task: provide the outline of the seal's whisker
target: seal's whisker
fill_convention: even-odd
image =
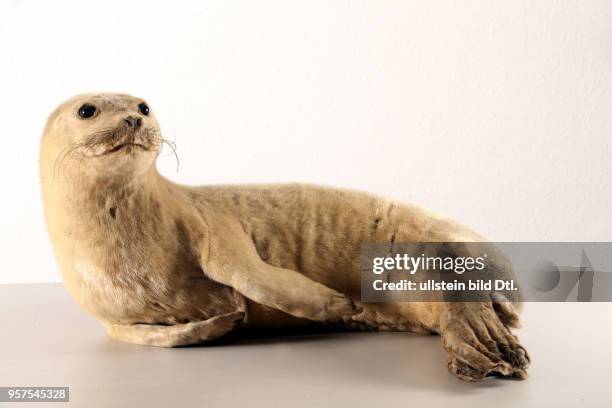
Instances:
[[[176,143],[173,141],[168,140],[164,138],[161,138],[161,141],[162,145],[165,144],[171,149],[175,157],[176,163],[176,170],[178,173],[179,167],[179,160],[178,155],[176,151]]]
[[[179,165],[179,161],[176,149],[176,143],[163,138],[157,128],[153,127],[146,127],[138,132],[133,129],[120,126],[116,127],[106,127],[85,135],[75,143],[69,146],[60,152],[56,158],[53,168],[53,179],[60,173],[64,161],[79,150],[85,151],[96,148],[101,146],[105,148],[112,147],[116,144],[124,141],[133,142],[139,137],[143,138],[145,142],[155,145],[162,145],[166,144],[171,149],[177,163],[176,170],[178,173]],[[79,161],[82,161],[82,156]]]
[[[83,147],[83,143],[77,143],[75,144],[70,146],[65,149],[61,152],[60,153],[56,159],[54,165],[53,177],[55,180],[55,176],[59,174],[62,165],[65,159],[72,154],[77,150],[82,147]]]

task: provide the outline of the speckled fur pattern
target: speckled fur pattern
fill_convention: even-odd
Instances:
[[[173,183],[159,175],[154,164],[163,141],[154,114],[144,115],[137,108],[142,99],[120,94],[83,94],[66,101],[50,116],[42,138],[40,166],[46,217],[50,234],[66,287],[77,302],[105,325],[111,338],[134,343],[168,347],[198,343],[217,338],[233,330],[307,324],[316,321],[352,329],[407,331],[440,334],[449,356],[449,370],[463,380],[479,380],[490,375],[525,378],[530,358],[508,327],[518,325],[518,314],[513,303],[494,298],[490,303],[407,302],[403,303],[360,303],[360,245],[364,242],[425,242],[484,241],[480,235],[453,221],[411,205],[365,193],[306,184],[213,186],[189,187]],[[78,109],[85,102],[97,107],[96,115],[88,119],[79,118]],[[142,124],[137,130],[126,124],[125,116],[140,117]]]

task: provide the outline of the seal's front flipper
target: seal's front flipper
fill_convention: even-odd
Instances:
[[[244,320],[245,313],[241,311],[235,311],[227,314],[216,316],[206,320],[173,325],[135,324],[131,325],[117,324],[105,324],[108,335],[112,338],[120,341],[143,345],[163,347],[173,347],[196,344],[216,339],[224,335],[232,330]]]
[[[353,302],[340,292],[312,280],[296,271],[273,266],[261,260],[252,242],[239,225],[230,219],[218,227],[223,233],[216,234],[213,226],[209,244],[206,248],[206,256],[201,261],[202,270],[210,279],[231,287],[246,297],[257,303],[280,310],[296,317],[319,321],[337,320],[360,312]]]

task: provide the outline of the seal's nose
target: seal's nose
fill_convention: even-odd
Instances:
[[[136,129],[140,128],[142,124],[142,122],[141,118],[133,117],[134,116],[129,116],[124,119],[128,126],[129,127]]]

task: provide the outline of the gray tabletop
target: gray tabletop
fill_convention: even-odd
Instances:
[[[38,284],[34,285],[0,285],[0,386],[70,386],[70,403],[48,403],[53,406],[88,407],[190,407],[279,406],[306,407],[349,406],[354,407],[419,406],[532,407],[608,407],[612,406],[612,388],[609,368],[612,364],[612,303],[580,304],[527,304],[524,315],[524,328],[517,333],[532,356],[533,363],[528,381],[493,380],[475,384],[463,383],[450,375],[445,367],[446,357],[438,337],[400,333],[333,333],[239,339],[213,346],[172,349],[164,349],[123,344],[108,339],[100,325],[77,307],[60,284]],[[18,403],[17,407],[48,406],[46,403]]]

